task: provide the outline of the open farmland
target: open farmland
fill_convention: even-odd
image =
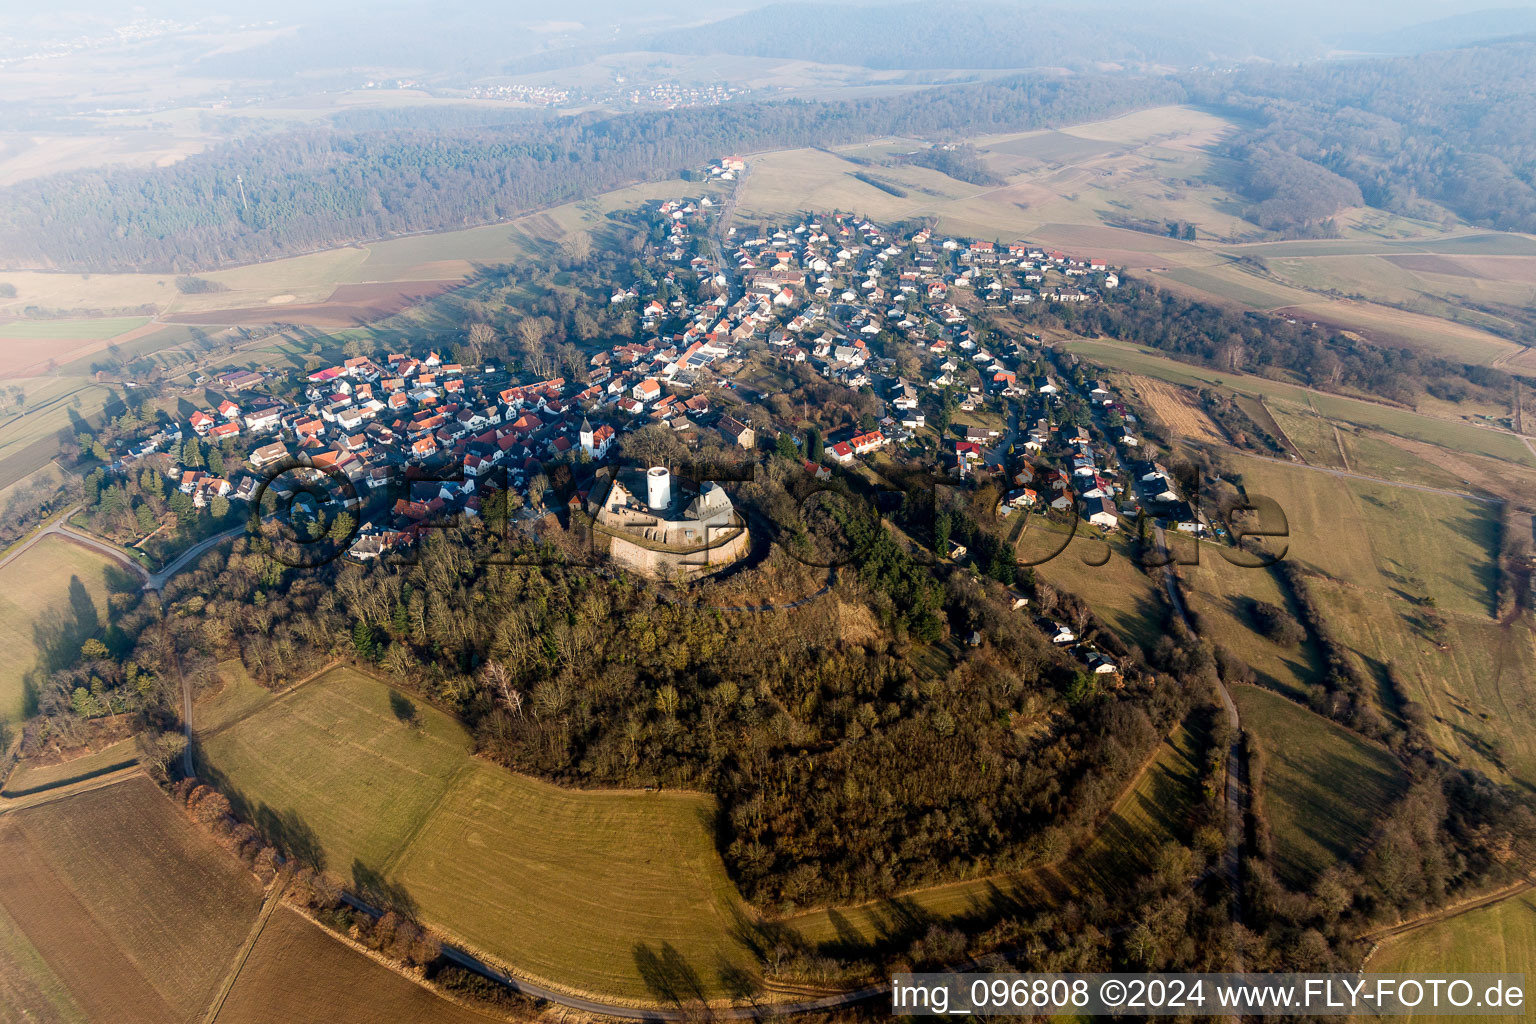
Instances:
[[[1224,438],[1219,428],[1198,404],[1198,399],[1186,389],[1180,388],[1146,377],[1132,375],[1125,379],[1132,390],[1129,397],[1146,404],[1174,437],[1221,443]]]
[[[1374,343],[1406,347],[1450,360],[1481,365],[1494,365],[1523,352],[1522,347],[1476,326],[1448,321],[1426,314],[1354,299],[1321,299],[1275,309],[1276,313],[1319,323],[1336,329],[1354,332]]]
[[[1189,841],[1188,817],[1199,798],[1199,766],[1206,737],[1199,729],[1181,726],[1159,747],[1152,761],[1120,799],[1098,833],[1085,847],[1052,866],[946,884],[856,906],[811,911],[776,922],[814,944],[836,950],[857,952],[859,947],[909,939],[934,923],[969,920],[984,922],[1001,909],[1042,906],[1062,899],[1098,893],[1111,897],[1153,867],[1162,844]]]
[[[1334,425],[1320,415],[1309,405],[1297,405],[1287,401],[1272,398],[1265,403],[1272,416],[1301,457],[1310,465],[1344,470],[1344,456],[1334,432]]]
[[[1503,627],[1486,616],[1445,615],[1439,631],[1428,628],[1423,611],[1395,598],[1320,581],[1313,588],[1330,626],[1354,653],[1369,676],[1383,682],[1389,670],[1396,674],[1409,699],[1421,703],[1430,716],[1425,728],[1438,748],[1451,760],[1480,770],[1497,780],[1536,783],[1536,632],[1520,621]]]
[[[1374,822],[1387,812],[1406,784],[1396,761],[1387,751],[1284,698],[1253,686],[1233,687],[1233,698],[1239,708],[1243,729],[1255,735],[1266,760],[1257,799],[1270,827],[1274,848],[1274,867],[1281,878],[1292,887],[1306,888],[1320,872],[1357,852],[1369,837]]]
[[[0,568],[0,641],[7,653],[0,671],[0,717],[17,721],[35,712],[36,688],[29,678],[36,668],[62,664],[76,655],[80,645],[106,623],[109,596],[120,584],[127,572],[111,559],[54,535],[45,537]]]
[[[72,997],[68,989],[0,904],[0,984],[0,1024],[31,1024],[35,1021],[57,1021],[69,1024],[88,1024],[89,1019]]]
[[[489,953],[518,972],[596,993],[655,999],[662,995],[645,984],[647,957],[677,956],[700,974],[709,991],[729,990],[728,974],[755,974],[757,960],[735,931],[750,920],[714,847],[714,799],[697,793],[573,792],[477,763],[461,774],[392,868],[393,878],[432,918],[473,948]]]
[[[260,888],[241,865],[194,827],[148,779],[137,774],[124,782],[0,816],[0,947],[18,950],[17,969],[0,968],[0,988],[16,986],[30,1006],[45,1006],[41,1019],[78,1019],[149,1024],[198,1019],[247,934],[260,901]]]
[[[54,460],[59,453],[59,435],[74,437],[81,424],[99,425],[105,410],[114,415],[122,411],[119,388],[78,377],[37,377],[13,382],[26,393],[26,410],[0,420],[0,487],[5,487],[34,473]]]
[[[1293,464],[1233,455],[1227,461],[1242,474],[1246,491],[1274,499],[1285,512],[1290,533],[1288,555],[1335,579],[1381,594],[1411,601],[1431,596],[1440,609],[1475,616],[1491,616],[1496,583],[1493,551],[1497,541],[1498,505],[1450,495],[1333,475]]]
[[[513,970],[569,989],[638,1001],[657,998],[646,980],[646,956],[681,955],[698,971],[710,996],[727,990],[721,972],[730,964],[750,971],[755,965],[736,929],[752,917],[737,895],[714,848],[713,800],[690,793],[578,792],[516,776],[470,758],[470,738],[454,720],[350,669],[339,669],[261,705],[252,700],[243,718],[222,712],[228,724],[202,738],[202,755],[231,796],[303,848],[315,850],[328,869],[350,883],[379,877],[412,902],[422,919]]]
[[[1388,485],[1340,478],[1300,467],[1232,455],[1228,461],[1242,472],[1247,491],[1272,497],[1287,514],[1289,557],[1322,574],[1307,581],[1329,629],[1354,653],[1367,677],[1375,681],[1380,709],[1389,718],[1395,714],[1387,673],[1395,673],[1407,696],[1425,706],[1430,736],[1447,756],[1499,778],[1536,779],[1536,741],[1531,740],[1536,711],[1536,640],[1525,622],[1501,625],[1492,618],[1497,505]]]
[[[1246,374],[1223,371],[1173,359],[1153,349],[1106,340],[1068,340],[1067,348],[1087,361],[1185,386],[1224,387],[1233,392],[1281,400],[1303,407],[1310,405],[1325,418],[1375,429],[1461,451],[1536,467],[1536,456],[1516,434],[1477,426],[1469,422],[1433,416],[1379,402],[1311,390],[1297,384]]]
[[[1368,962],[1371,972],[1404,974],[1496,972],[1528,973],[1536,958],[1536,893],[1527,891],[1492,904],[1462,913],[1385,940]],[[1509,1017],[1489,1016],[1488,1020],[1505,1020]]]
[[[119,347],[155,333],[161,328],[147,317],[119,317],[84,320],[0,320],[0,380],[15,379],[51,371],[63,364],[112,347]]]
[[[468,764],[469,738],[453,719],[409,701],[415,720],[407,721],[407,704],[394,690],[344,668],[281,696],[231,727],[200,737],[200,752],[229,796],[258,823],[269,814],[292,817],[286,831],[304,831],[314,837],[326,868],[348,878],[355,862],[377,871],[399,848],[402,841],[427,817],[456,772]]]
[[[217,1015],[218,1024],[369,1024],[375,1024],[386,1011],[389,1024],[477,1024],[498,1019],[451,1003],[350,947],[294,911],[280,908],[265,926]]]
[[[1293,647],[1281,646],[1255,630],[1250,610],[1252,601],[1261,601],[1297,613],[1270,569],[1239,567],[1228,562],[1214,544],[1200,544],[1198,564],[1178,567],[1182,591],[1189,611],[1198,616],[1197,631],[1243,661],[1254,671],[1256,679],[1263,685],[1304,700],[1306,687],[1320,680],[1321,666],[1318,654],[1310,640]]]

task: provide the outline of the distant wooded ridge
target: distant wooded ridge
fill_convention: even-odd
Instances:
[[[968,135],[1037,129],[1105,118],[1164,103],[1193,102],[1230,113],[1245,126],[1220,145],[1239,167],[1232,184],[1250,205],[1245,213],[1263,228],[1291,235],[1329,233],[1338,210],[1363,203],[1408,216],[1439,220],[1451,213],[1471,223],[1503,230],[1536,232],[1536,41],[1518,41],[1402,57],[1165,78],[1126,76],[1025,76],[858,100],[766,102],[640,113],[478,123],[482,116],[396,113],[352,119],[330,129],[266,136],[227,144],[165,168],[84,170],[26,181],[0,191],[0,264],[13,268],[187,273],[389,237],[492,223],[641,180],[657,180],[729,153],[831,145],[892,134],[952,140]],[[990,181],[988,169],[966,151],[926,153],[922,161],[970,182]],[[236,176],[243,176],[246,202],[241,203]]]
[[[1244,196],[1257,204],[1258,223],[1275,229],[1302,228],[1330,216],[1340,206],[1360,202],[1409,216],[1440,220],[1443,208],[1474,224],[1510,231],[1536,232],[1536,41],[1522,39],[1496,44],[1426,53],[1402,58],[1315,63],[1299,67],[1255,69],[1234,75],[1187,80],[1192,100],[1223,107],[1261,125],[1228,142],[1227,152],[1244,164]]]
[[[956,133],[1019,131],[1094,120],[1185,99],[1183,87],[1163,78],[1021,76],[974,85],[849,101],[758,103],[493,125],[435,126],[436,130],[324,131],[280,134],[231,143],[163,168],[82,170],[26,181],[0,191],[0,257],[7,266],[97,271],[190,272],[416,232],[448,230],[490,223],[642,180],[653,180],[702,166],[726,153],[830,145],[893,134],[952,137]],[[244,204],[236,177],[243,178]]]

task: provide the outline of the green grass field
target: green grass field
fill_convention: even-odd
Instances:
[[[1243,568],[1229,563],[1214,544],[1201,544],[1199,564],[1179,568],[1183,593],[1190,611],[1199,616],[1199,632],[1248,664],[1261,684],[1302,699],[1307,685],[1318,681],[1322,666],[1314,646],[1308,641],[1294,647],[1284,647],[1264,637],[1253,627],[1249,609],[1251,601],[1261,601],[1296,612],[1269,568]]]
[[[1392,597],[1338,584],[1319,582],[1313,587],[1331,628],[1342,638],[1368,673],[1380,682],[1390,665],[1401,680],[1409,698],[1423,705],[1430,717],[1426,728],[1439,749],[1451,760],[1480,770],[1497,780],[1536,783],[1536,632],[1523,622],[1503,626],[1483,616],[1445,615],[1443,650],[1425,634],[1420,610]]]
[[[391,875],[432,917],[470,945],[524,973],[588,991],[637,998],[659,995],[645,984],[646,958],[675,955],[696,971],[710,992],[728,991],[728,973],[756,974],[758,962],[734,931],[750,920],[713,845],[714,800],[696,793],[573,792],[476,763],[458,777],[394,866]]]
[[[227,784],[228,791],[254,813],[260,804],[279,814],[294,814],[317,838],[327,869],[348,877],[355,861],[377,871],[399,850],[402,842],[430,813],[454,776],[468,764],[470,739],[455,721],[416,702],[416,724],[406,724],[391,706],[392,690],[357,673],[339,669],[319,681],[285,694],[236,724],[200,739],[201,755]]]
[[[19,320],[0,323],[0,338],[35,339],[104,340],[148,324],[149,317],[111,317],[80,320]]]
[[[1406,974],[1451,973],[1529,973],[1531,965],[1536,962],[1536,894],[1529,891],[1386,940],[1367,964],[1372,973]],[[1511,1016],[1465,1017],[1464,1020],[1509,1021]]]
[[[1244,729],[1254,735],[1265,755],[1263,783],[1257,798],[1269,822],[1274,845],[1274,869],[1292,887],[1306,887],[1323,870],[1358,851],[1369,836],[1374,822],[1388,811],[1406,783],[1394,758],[1385,750],[1282,697],[1255,687],[1241,686],[1232,689]]]
[[[5,782],[4,794],[8,795],[54,787],[109,771],[114,768],[137,760],[138,752],[135,739],[130,738],[118,741],[86,755],[55,764],[35,765],[24,759]]]
[[[61,664],[78,654],[79,645],[107,621],[109,595],[127,573],[113,560],[56,536],[47,536],[0,569],[0,642],[7,654],[0,665],[0,717],[15,721],[35,712],[32,673],[51,662]]]
[[[1087,602],[1099,618],[1123,639],[1150,649],[1162,634],[1166,604],[1156,585],[1133,561],[1130,538],[1113,534],[1107,542],[1092,538],[1093,528],[1080,523],[1079,531],[1064,550],[1035,567],[1036,577],[1061,591],[1071,593]],[[1028,530],[1019,538],[1016,548],[1020,561],[1031,562],[1049,557],[1068,539],[1062,527],[1032,516]],[[1104,564],[1090,564],[1102,561],[1106,553],[1110,556]]]
[[[219,690],[198,700],[193,711],[194,725],[198,732],[205,735],[232,723],[258,710],[272,700],[272,693],[254,682],[238,658],[218,663],[218,674],[222,682]]]
[[[1177,267],[1155,274],[1156,280],[1163,283],[1172,282],[1168,287],[1170,291],[1193,292],[1221,299],[1258,310],[1270,309],[1306,300],[1311,297],[1306,292],[1270,281],[1231,265],[1218,265],[1209,267]]]
[[[1411,600],[1431,596],[1440,609],[1472,616],[1490,616],[1497,582],[1492,553],[1497,542],[1497,505],[1387,484],[1338,477],[1291,464],[1232,455],[1227,462],[1241,472],[1247,492],[1273,498],[1285,512],[1290,533],[1289,557],[1298,559],[1337,579],[1380,594]]]
[[[573,990],[644,1002],[657,999],[648,958],[682,957],[710,996],[726,993],[728,966],[752,972],[757,965],[736,932],[752,916],[737,896],[714,847],[713,801],[701,795],[574,791],[516,776],[470,757],[470,738],[455,721],[354,671],[339,669],[263,704],[236,684],[225,707],[212,700],[215,718],[229,724],[202,739],[202,756],[247,807],[263,806],[284,817],[291,832],[308,833],[329,870],[346,880],[376,873],[410,898],[424,920],[514,971]]]

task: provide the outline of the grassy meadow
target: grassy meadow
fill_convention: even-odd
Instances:
[[[260,902],[260,887],[242,866],[193,825],[145,776],[0,816],[0,947],[15,954],[17,970],[0,970],[0,989],[18,992],[19,1005],[0,1000],[0,1019],[91,1020],[149,1024],[199,1019],[246,936]]]
[[[714,846],[714,799],[697,793],[574,792],[477,763],[460,775],[392,867],[391,876],[423,909],[472,948],[484,951],[520,972],[592,992],[653,999],[660,995],[645,984],[648,957],[662,958],[671,951],[698,973],[708,991],[731,993],[733,977],[756,974],[758,962],[736,931],[750,928],[752,916],[739,899]]]
[[[231,690],[238,712],[212,702],[222,726],[201,737],[201,756],[255,817],[274,816],[332,872],[353,883],[379,878],[411,902],[425,921],[510,969],[569,989],[639,1001],[656,999],[646,977],[647,956],[673,951],[698,971],[710,995],[726,993],[726,975],[756,968],[736,929],[749,918],[714,848],[713,799],[690,793],[578,792],[520,777],[470,757],[470,738],[455,720],[352,670],[339,669],[263,704]]]
[[[1338,581],[1410,602],[1430,597],[1442,611],[1485,617],[1492,614],[1496,576],[1493,554],[1497,541],[1498,506],[1490,503],[1369,481],[1338,477],[1291,464],[1233,455],[1227,461],[1241,473],[1246,491],[1274,499],[1285,513],[1290,531],[1288,556]]]
[[[1135,564],[1131,540],[1123,535],[1112,535],[1107,541],[1096,538],[1097,530],[1081,523],[1076,535],[1069,538],[1062,526],[1031,516],[1028,528],[1020,535],[1014,548],[1020,561],[1034,564],[1036,577],[1060,591],[1073,594],[1087,602],[1099,618],[1121,638],[1150,649],[1162,633],[1166,602],[1154,581]]]
[[[295,816],[315,837],[326,868],[347,877],[355,862],[377,871],[396,853],[404,839],[429,815],[455,775],[469,764],[470,739],[455,721],[357,673],[339,669],[318,682],[291,691],[223,730],[199,735],[199,753],[226,785],[226,792],[259,820],[268,812]]]
[[[137,761],[138,753],[136,741],[131,737],[110,744],[90,753],[69,760],[47,765],[35,765],[29,760],[23,760],[6,780],[2,794],[6,796],[49,789],[102,774]]]
[[[1536,893],[1528,891],[1489,905],[1460,914],[1384,941],[1368,964],[1372,973],[1423,974],[1430,973],[1529,972],[1530,965],[1536,962]],[[1487,1020],[1508,1020],[1508,1017],[1488,1016]]]
[[[1262,601],[1297,613],[1270,568],[1246,568],[1230,564],[1214,544],[1201,544],[1199,564],[1179,567],[1181,588],[1188,610],[1197,616],[1197,631],[1246,663],[1262,685],[1298,698],[1304,698],[1306,686],[1319,680],[1322,665],[1313,644],[1308,640],[1295,647],[1281,646],[1255,630],[1249,610],[1251,601]]]
[[[1232,689],[1244,730],[1254,735],[1265,756],[1264,778],[1256,797],[1268,821],[1274,846],[1273,865],[1279,877],[1293,887],[1306,888],[1323,870],[1358,851],[1369,837],[1374,822],[1387,811],[1406,786],[1399,765],[1389,752],[1278,695],[1256,687],[1240,686]]]
[[[1525,622],[1502,626],[1488,617],[1446,614],[1442,633],[1431,633],[1420,610],[1400,600],[1335,583],[1320,582],[1313,588],[1333,631],[1342,638],[1371,678],[1377,679],[1384,695],[1386,672],[1394,671],[1411,699],[1423,705],[1430,717],[1426,728],[1439,749],[1454,762],[1477,768],[1496,780],[1536,783],[1536,634]],[[1383,697],[1382,711],[1392,714],[1390,702]]]
[[[30,689],[29,675],[37,668],[66,661],[78,653],[79,645],[107,622],[109,595],[120,586],[127,572],[110,558],[51,534],[0,568],[0,641],[7,653],[0,667],[0,717],[18,721],[34,712],[35,691]]]

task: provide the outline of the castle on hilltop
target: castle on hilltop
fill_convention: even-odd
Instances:
[[[728,494],[718,482],[706,482],[699,489],[677,485],[668,468],[659,466],[625,472],[609,477],[605,491],[602,481],[594,488],[587,509],[600,550],[605,547],[610,558],[653,576],[701,575],[716,571],[744,557],[750,549],[750,536],[744,518],[736,511]]]

